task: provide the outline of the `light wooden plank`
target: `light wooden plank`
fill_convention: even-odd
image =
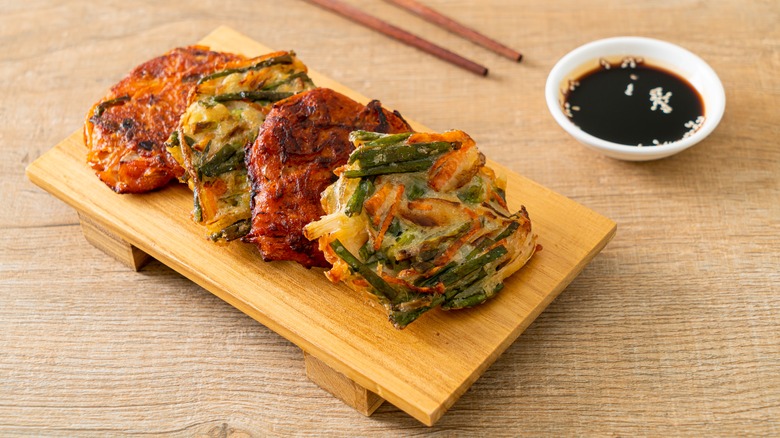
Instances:
[[[292,342],[327,365],[426,424],[433,425],[611,239],[615,231],[615,223],[577,203],[491,162],[496,170],[507,175],[509,205],[517,209],[521,203],[528,208],[543,251],[535,255],[529,264],[507,281],[505,290],[491,302],[475,309],[454,312],[432,311],[401,332],[390,327],[382,310],[369,297],[353,293],[345,287],[329,283],[318,269],[307,270],[290,262],[263,263],[252,247],[238,243],[221,246],[203,240],[201,229],[189,219],[192,195],[182,185],[143,195],[116,195],[101,183],[84,163],[84,148],[80,133],[75,133],[27,167],[28,178],[145,253],[150,254]],[[251,55],[270,50],[227,28],[220,28],[201,41],[215,49],[236,51]],[[366,97],[336,84],[313,71],[312,75],[317,84],[330,86],[365,103]]]
[[[323,362],[311,355],[304,352],[304,358],[307,377],[319,386],[341,400],[345,403],[364,415],[369,416],[385,401],[382,398],[360,386],[350,379],[329,367]]]

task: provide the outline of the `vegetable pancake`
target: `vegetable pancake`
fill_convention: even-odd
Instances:
[[[189,98],[189,104],[168,144],[168,152],[188,170],[182,179],[187,181],[194,193],[194,220],[206,227],[209,238],[215,241],[236,239],[246,234],[250,226],[250,191],[244,159],[246,147],[252,144],[273,103],[314,87],[308,75],[306,66],[291,52],[276,52],[256,58],[231,63],[224,69],[201,78]]]
[[[214,52],[203,46],[191,46],[183,48],[177,48],[138,66],[124,79],[112,87],[108,94],[91,108],[87,114],[84,129],[84,140],[88,148],[87,161],[104,183],[118,193],[140,193],[160,188],[183,173],[181,166],[169,157],[162,146],[174,129],[186,107],[188,94],[202,76],[213,72],[227,62],[244,58],[234,54]]]
[[[334,282],[343,281],[355,290],[373,293],[386,310],[393,325],[402,328],[432,308],[457,309],[475,306],[496,295],[503,287],[503,280],[523,266],[536,251],[536,239],[525,207],[511,214],[505,200],[505,181],[496,177],[470,137],[461,131],[450,131],[442,134],[408,133],[389,135],[360,131],[351,133],[356,149],[350,156],[347,165],[337,170],[339,179],[324,191],[321,202],[327,215],[305,227],[306,238],[318,240],[320,248],[333,267],[326,275]]]

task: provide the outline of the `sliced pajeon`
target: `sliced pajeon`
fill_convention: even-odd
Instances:
[[[319,247],[333,267],[325,274],[334,282],[344,281],[354,290],[371,292],[385,308],[393,325],[402,328],[430,309],[438,307],[449,310],[476,306],[496,295],[503,287],[503,280],[522,267],[536,251],[536,240],[528,214],[523,206],[515,213],[509,211],[505,197],[506,182],[485,165],[485,159],[469,136],[461,131],[451,131],[440,134],[410,133],[390,135],[368,132],[352,132],[355,148],[346,166],[336,171],[340,178],[323,192],[322,203],[327,215],[304,228],[308,239],[318,239]]]
[[[84,126],[84,141],[88,149],[87,162],[105,184],[117,193],[140,193],[158,189],[183,174],[184,169],[165,152],[164,143],[175,128],[187,105],[187,97],[200,78],[219,69],[230,61],[245,59],[239,55],[211,51],[206,46],[191,46],[182,48],[177,48],[137,66],[129,75],[112,87],[106,96],[89,109]]]
[[[201,78],[190,96],[189,104],[168,144],[168,151],[187,171],[183,178],[194,192],[194,220],[206,227],[208,237],[215,241],[228,241],[244,236],[250,228],[250,191],[244,159],[246,147],[252,144],[273,103],[315,87],[308,76],[306,66],[291,52],[275,52],[260,57],[230,64],[224,69]]]
[[[306,239],[303,234],[303,227],[324,214],[320,201],[321,192],[337,179],[333,171],[346,163],[354,147],[348,136],[352,130],[365,129],[389,133],[406,132],[412,130],[399,113],[386,111],[376,99],[365,106],[342,94],[326,88],[318,88],[276,103],[264,123],[256,141],[249,150],[247,162],[252,190],[252,228],[243,241],[255,244],[266,261],[279,260],[293,260],[307,267],[329,266],[317,244]]]

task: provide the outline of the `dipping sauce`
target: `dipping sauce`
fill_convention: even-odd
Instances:
[[[646,64],[642,58],[627,57],[617,63],[610,63],[602,59],[599,67],[584,74],[576,80],[570,80],[565,95],[564,112],[574,124],[593,136],[615,143],[636,146],[652,146],[670,143],[692,135],[704,123],[704,108],[702,98],[693,86],[682,77],[664,69]]]

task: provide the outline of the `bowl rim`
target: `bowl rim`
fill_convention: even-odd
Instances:
[[[697,55],[682,47],[672,43],[652,38],[636,36],[617,36],[589,42],[574,49],[558,60],[548,75],[545,87],[545,95],[548,108],[556,122],[567,132],[582,143],[616,155],[629,155],[648,158],[669,156],[686,149],[706,138],[718,125],[725,110],[726,97],[722,83],[713,68]],[[637,146],[612,142],[597,137],[584,131],[573,123],[564,113],[559,100],[560,85],[568,74],[589,62],[579,59],[591,52],[603,52],[586,58],[591,62],[600,58],[617,55],[631,56],[631,50],[642,50],[637,48],[656,48],[658,53],[651,58],[664,63],[664,68],[673,63],[664,57],[674,55],[685,58],[685,63],[693,65],[711,85],[707,92],[692,84],[701,96],[705,107],[705,121],[695,133],[687,137],[666,144]],[[690,82],[690,78],[679,71],[674,72],[683,76]]]

